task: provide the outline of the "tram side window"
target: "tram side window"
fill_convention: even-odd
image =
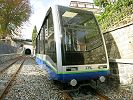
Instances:
[[[44,38],[43,29],[42,27],[40,34],[39,33],[40,39],[40,53],[43,54],[44,52]]]
[[[56,47],[54,35],[54,28],[53,24],[52,13],[50,13],[47,18],[44,25],[45,41],[45,54],[47,54],[54,62],[54,63],[58,62],[56,60]]]
[[[36,53],[40,53],[40,48],[39,44],[40,45],[39,43],[40,39],[39,41],[39,36],[38,34],[37,38],[36,42],[37,40],[36,47]]]
[[[36,37],[35,47],[36,49],[35,48],[35,53],[37,53],[37,39]]]

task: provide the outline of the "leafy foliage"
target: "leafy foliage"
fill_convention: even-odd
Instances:
[[[106,0],[93,0],[96,6],[105,7],[108,5],[108,1]]]
[[[31,11],[31,7],[29,1],[30,0],[0,0],[0,37],[6,37],[8,35],[12,36],[14,32],[16,35],[17,33],[15,32],[15,28],[16,29],[21,26],[23,22],[26,22],[30,16]]]
[[[32,42],[33,48],[35,48],[36,40],[37,33],[37,29],[35,25],[34,28],[32,32]]]
[[[120,26],[118,25],[122,25],[129,22],[130,21],[132,20],[128,20],[125,18],[129,18],[132,13],[133,13],[133,8],[132,10],[133,6],[133,0],[118,0],[114,3],[108,3],[104,9],[104,12],[99,15],[101,16],[97,16],[97,18],[101,26],[102,31],[106,31],[110,28]],[[97,1],[99,0],[95,0]]]

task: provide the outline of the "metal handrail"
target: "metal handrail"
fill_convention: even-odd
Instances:
[[[0,54],[0,57],[3,56],[15,55],[20,55],[20,53],[11,53],[9,54]]]

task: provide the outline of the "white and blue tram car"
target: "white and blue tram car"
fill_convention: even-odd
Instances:
[[[91,11],[88,11],[71,8],[62,6],[55,6],[50,8],[47,12],[40,30],[37,36],[36,41],[36,62],[41,65],[46,65],[44,66],[48,73],[53,80],[58,80],[65,83],[66,82],[70,82],[71,85],[74,86],[76,85],[78,81],[79,81],[102,78],[100,79],[104,80],[104,76],[108,76],[110,74],[109,67],[109,63],[107,53],[103,36],[100,31],[98,24],[94,15]]]

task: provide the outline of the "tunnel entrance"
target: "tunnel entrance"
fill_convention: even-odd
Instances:
[[[31,55],[31,50],[30,49],[26,49],[25,51],[25,55]]]

